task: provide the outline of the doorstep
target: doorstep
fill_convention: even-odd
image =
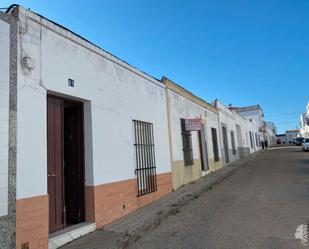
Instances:
[[[202,171],[202,177],[206,177],[205,176],[213,173],[213,171],[209,170],[204,171],[206,170]]]
[[[96,223],[84,222],[83,223],[77,224],[56,232],[52,234],[50,234],[49,239],[49,249],[55,249],[60,247],[70,242],[83,236],[96,230]]]

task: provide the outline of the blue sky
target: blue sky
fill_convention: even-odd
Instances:
[[[225,103],[240,106],[255,104],[262,105],[267,120],[275,122],[279,132],[295,128],[298,124],[300,113],[304,111],[309,98],[309,0],[218,0],[214,1],[202,0],[191,1],[187,0],[121,0],[117,1],[93,0],[40,1],[28,0],[16,2],[0,0],[0,7],[6,7],[13,3],[18,3],[70,29],[138,68],[160,79],[164,75],[209,102],[217,98]]]

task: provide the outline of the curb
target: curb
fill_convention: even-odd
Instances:
[[[136,241],[140,238],[147,232],[152,230],[158,226],[165,219],[172,215],[175,215],[180,212],[180,208],[199,197],[201,194],[210,190],[215,186],[220,183],[243,167],[249,162],[255,159],[259,155],[264,152],[261,150],[230,164],[220,169],[212,174],[206,176],[201,178],[193,183],[189,183],[183,187],[190,186],[198,184],[202,185],[195,190],[189,189],[185,190],[183,196],[177,200],[175,200],[168,204],[168,207],[163,208],[157,211],[156,218],[147,221],[145,224],[130,232],[127,232],[120,242],[119,249],[126,249],[132,243]],[[205,179],[208,182],[204,183]]]

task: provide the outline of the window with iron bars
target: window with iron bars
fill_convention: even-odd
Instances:
[[[184,164],[185,166],[189,166],[194,164],[193,156],[192,141],[191,135],[191,131],[187,131],[185,125],[185,119],[181,119],[181,131],[183,146]]]
[[[134,131],[135,141],[134,145],[135,149],[136,167],[135,172],[137,176],[137,189],[138,191],[137,196],[141,196],[157,191],[156,165],[155,158],[154,137],[153,128],[153,124],[151,123],[135,120],[133,120]]]
[[[258,139],[258,135],[256,134],[255,133],[256,145],[258,148],[259,146]]]
[[[253,132],[249,131],[250,139],[251,147],[253,150],[253,140],[252,133]]]
[[[217,130],[215,128],[211,128],[212,135],[213,151],[214,155],[214,159],[215,161],[219,161],[220,160],[219,155],[218,141],[217,136]]]

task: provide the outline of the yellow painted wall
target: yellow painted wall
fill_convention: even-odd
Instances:
[[[213,158],[208,158],[209,168],[209,170],[214,171],[215,171],[223,167],[223,162],[221,157],[220,160],[215,162]]]
[[[184,161],[180,160],[179,153],[179,146],[177,146],[177,150],[178,156],[173,155],[173,152],[175,152],[175,148],[173,148],[173,136],[181,136],[181,131],[175,131],[172,127],[172,120],[175,114],[175,110],[179,114],[179,118],[190,118],[199,116],[203,121],[206,131],[204,132],[209,133],[210,131],[206,130],[211,128],[207,123],[207,119],[204,115],[206,110],[208,110],[218,115],[217,109],[201,99],[177,85],[172,82],[164,77],[163,82],[166,86],[166,101],[167,105],[168,125],[169,131],[170,153],[172,170],[173,186],[174,190],[182,186],[198,179],[202,176],[200,149],[199,140],[197,137],[197,133],[192,135],[196,143],[196,147],[193,143],[194,159],[194,164],[189,166],[184,166]],[[183,104],[183,109],[179,109],[175,108],[171,110],[171,92],[175,93],[187,100],[191,101],[193,107],[189,109],[188,105]],[[222,167],[222,160],[215,162],[213,158],[208,158],[209,169],[212,171],[215,171]],[[207,149],[212,148],[208,143],[212,143],[211,137],[206,137]],[[197,107],[204,109],[204,111],[197,111]],[[217,130],[218,130],[218,126],[214,126]],[[177,160],[173,160],[176,156]],[[179,143],[182,140],[178,140]],[[219,143],[219,136],[218,141]]]
[[[184,166],[184,161],[173,161],[172,164],[172,168],[173,186],[173,190],[175,190],[180,187],[192,181],[199,179],[201,176],[201,163],[199,159],[195,159],[193,165],[188,166]]]

